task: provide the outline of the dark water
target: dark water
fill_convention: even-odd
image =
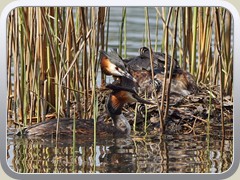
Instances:
[[[29,139],[13,136],[9,136],[7,140],[7,162],[10,168],[17,172],[24,173],[112,173],[220,173],[226,171],[232,165],[233,153],[232,129],[231,126],[227,134],[224,138],[218,133],[221,132],[221,128],[216,128],[207,136],[206,134],[200,135],[189,134],[185,135],[181,134],[166,134],[161,136],[157,135],[152,135],[140,136],[132,134],[129,138],[107,139],[97,139],[96,156],[94,156],[94,152],[93,139],[78,139],[74,145],[72,139],[60,139],[57,144],[54,139]],[[127,8],[127,56],[137,55],[138,48],[144,45],[143,41],[145,29],[144,8]],[[109,48],[114,48],[119,46],[119,36],[122,8],[112,8],[111,12],[109,40]],[[151,38],[153,44],[155,41],[155,33],[156,13],[154,8],[149,9]],[[159,28],[159,36],[163,30]],[[161,42],[159,39],[158,45],[159,47]]]

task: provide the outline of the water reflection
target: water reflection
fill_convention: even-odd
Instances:
[[[80,173],[91,173],[95,172],[100,173],[219,173],[227,170],[231,165],[233,156],[232,135],[228,136],[224,141],[219,137],[211,136],[209,142],[206,135],[197,136],[195,135],[174,135],[166,135],[162,137],[156,136],[148,136],[144,137],[133,136],[129,138],[97,140],[96,155],[94,159],[93,141],[77,141],[74,148],[71,139],[63,139],[59,140],[56,147],[55,139],[42,140],[14,137],[8,138],[8,164],[14,171],[22,173]]]

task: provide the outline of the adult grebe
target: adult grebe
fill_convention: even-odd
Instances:
[[[131,127],[127,119],[122,113],[122,108],[125,103],[139,102],[141,103],[152,104],[151,102],[143,99],[138,96],[136,92],[130,89],[124,87],[116,86],[111,84],[106,86],[108,88],[113,90],[108,97],[106,107],[109,114],[112,120],[113,120],[114,126],[107,124],[103,122],[97,122],[96,129],[97,127],[97,136],[120,136],[129,135],[131,131]],[[57,121],[58,122],[57,118],[49,121],[42,122],[28,127],[21,131],[16,134],[20,135],[24,135],[29,137],[50,136],[56,136]],[[94,127],[94,123],[93,119],[85,120],[87,119],[76,119],[75,122],[76,126],[75,127],[75,131],[77,136],[89,136],[93,135]],[[59,119],[59,129],[58,133],[62,136],[69,136],[73,135],[73,131],[74,119],[63,118],[65,119]]]
[[[122,59],[117,53],[116,51],[112,50],[108,53],[103,50],[100,50],[100,63],[102,71],[107,75],[112,75],[118,77],[126,77],[134,81],[136,81],[127,71],[125,67],[125,65]]]
[[[165,69],[165,54],[163,53],[157,52],[153,52],[153,54],[154,82],[153,83],[151,74],[150,55],[150,51],[147,47],[143,47],[139,49],[140,55],[130,59],[130,61],[126,63],[126,67],[130,73],[137,81],[140,88],[140,93],[143,92],[147,91],[149,93],[153,91],[152,87],[152,83],[156,84],[157,89],[156,90],[160,93],[163,82]],[[197,92],[198,88],[195,81],[193,76],[188,72],[179,67],[178,61],[175,59],[173,59],[173,69],[171,87],[171,93],[177,94],[185,96]],[[167,76],[168,74],[170,69],[171,61],[171,56],[168,55],[167,70]],[[166,82],[169,83],[169,81]]]

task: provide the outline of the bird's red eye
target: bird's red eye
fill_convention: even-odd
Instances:
[[[114,68],[118,71],[120,69],[117,67]]]

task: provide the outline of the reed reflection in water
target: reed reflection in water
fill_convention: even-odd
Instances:
[[[19,138],[8,138],[8,164],[15,172],[34,173],[94,173],[156,173],[220,173],[226,171],[231,165],[233,156],[232,135],[227,136],[224,141],[218,136],[214,135],[210,137],[210,143],[208,144],[206,135],[179,135],[164,135],[161,140],[153,136],[148,136],[144,139],[137,136],[126,138],[98,140],[97,145],[96,163],[94,162],[93,147],[91,139],[85,140],[78,140],[74,150],[71,139],[66,139],[62,138],[58,143],[56,149],[54,139],[43,140]]]

